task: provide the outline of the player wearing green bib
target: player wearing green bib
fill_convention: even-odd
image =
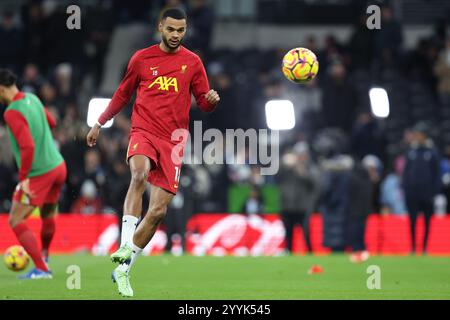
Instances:
[[[34,94],[20,92],[17,87],[15,75],[8,70],[0,69],[0,103],[8,105],[3,117],[5,121],[13,152],[19,171],[19,182],[13,196],[13,202],[9,218],[9,223],[18,240],[27,252],[35,264],[35,268],[20,278],[27,279],[52,278],[52,274],[48,267],[48,252],[55,230],[55,216],[60,195],[67,174],[65,161],[57,149],[52,137],[51,130],[57,123]],[[40,208],[42,223],[41,236],[42,250],[40,252],[35,236],[24,221],[36,207]]]

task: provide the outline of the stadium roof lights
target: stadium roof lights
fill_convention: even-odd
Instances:
[[[89,101],[87,119],[87,123],[89,127],[93,127],[97,121],[99,117],[107,107],[108,106],[111,99],[107,98],[93,98]],[[112,126],[114,121],[113,119],[109,121],[103,126],[101,127],[105,128],[108,128]]]
[[[375,88],[370,89],[369,94],[372,114],[376,117],[381,118],[386,118],[389,116],[390,112],[390,107],[389,98],[386,90],[382,88],[377,87],[373,87]]]
[[[294,106],[292,102],[288,100],[271,100],[266,103],[265,108],[267,126],[272,130],[289,130],[295,127],[295,117]]]

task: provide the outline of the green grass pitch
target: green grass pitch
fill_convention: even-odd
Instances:
[[[450,258],[438,257],[373,257],[363,264],[351,264],[347,255],[314,256],[260,257],[197,257],[187,256],[177,257],[163,255],[139,258],[131,274],[131,281],[135,294],[135,299],[198,299],[202,300],[215,299],[337,299],[450,299]],[[55,275],[53,280],[16,280],[17,273],[9,271],[4,265],[0,265],[0,299],[121,299],[110,279],[111,272],[113,265],[107,257],[93,257],[89,255],[75,255],[71,256],[51,256],[51,266]],[[81,290],[67,290],[67,280],[70,275],[66,272],[69,265],[79,265],[81,272]],[[368,290],[367,285],[368,274],[366,269],[371,265],[380,266],[381,276],[381,289]],[[307,271],[314,264],[320,264],[324,269],[324,273],[308,275]]]

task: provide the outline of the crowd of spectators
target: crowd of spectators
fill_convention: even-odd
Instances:
[[[408,151],[415,146],[414,131],[426,132],[428,148],[432,143],[432,128],[409,130],[413,123],[404,128],[404,140],[393,144],[387,140],[386,121],[382,122],[372,116],[365,86],[361,89],[355,78],[363,76],[375,84],[381,82],[388,75],[417,81],[432,94],[433,106],[450,107],[450,41],[443,28],[420,41],[413,51],[404,50],[402,25],[394,19],[390,7],[382,9],[382,30],[369,31],[361,18],[355,25],[351,36],[346,43],[338,41],[330,34],[322,45],[312,34],[303,45],[317,53],[320,63],[320,76],[304,86],[293,85],[283,78],[278,66],[286,50],[276,48],[269,50],[211,50],[213,11],[203,0],[186,1],[168,0],[164,1],[139,1],[112,6],[110,1],[100,1],[85,13],[87,26],[80,32],[67,33],[55,27],[66,14],[53,2],[30,1],[19,14],[7,11],[0,16],[0,38],[3,44],[0,48],[0,66],[12,69],[21,76],[21,90],[36,93],[60,123],[52,133],[68,165],[69,175],[61,203],[61,212],[77,211],[87,214],[98,212],[120,212],[129,181],[129,171],[124,160],[130,126],[130,108],[117,117],[113,127],[103,132],[97,148],[88,150],[84,141],[88,128],[85,123],[86,107],[80,100],[83,90],[96,93],[103,71],[103,64],[114,27],[130,21],[155,19],[163,6],[181,6],[189,11],[192,27],[186,45],[201,55],[205,62],[212,85],[222,96],[220,108],[213,115],[204,115],[194,108],[191,115],[192,120],[202,120],[204,128],[217,128],[222,131],[228,128],[267,128],[262,106],[269,99],[288,98],[294,102],[297,124],[294,129],[281,134],[281,169],[276,177],[260,176],[257,165],[218,166],[212,165],[185,165],[180,194],[173,205],[175,211],[187,206],[190,211],[224,212],[228,209],[227,189],[232,184],[250,184],[252,189],[243,211],[248,213],[265,212],[261,188],[268,183],[279,185],[281,213],[289,234],[296,222],[303,224],[310,213],[320,209],[335,226],[340,223],[338,214],[326,214],[354,208],[355,222],[352,228],[361,229],[360,216],[375,212],[407,213],[408,209],[403,189],[403,173]],[[8,212],[11,195],[17,181],[16,170],[8,144],[4,125],[0,121],[0,212]],[[431,147],[442,154],[439,177],[442,183],[436,192],[449,202],[450,191],[450,148],[442,144]],[[338,249],[343,245],[332,229],[328,246]],[[370,199],[363,203],[344,195],[359,194],[358,199]],[[237,157],[248,157],[248,150],[241,150]],[[350,241],[360,248],[360,239],[356,238]]]

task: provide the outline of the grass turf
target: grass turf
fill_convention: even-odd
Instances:
[[[262,299],[266,300],[277,299],[450,299],[450,258],[434,257],[374,257],[362,264],[351,264],[346,255],[315,256],[259,257],[195,257],[189,256],[175,257],[164,255],[139,258],[131,274],[131,282],[137,299]],[[51,256],[51,266],[55,275],[53,280],[19,280],[15,278],[17,274],[7,270],[5,266],[0,265],[0,299],[121,299],[110,279],[113,265],[107,257],[93,257],[89,255],[76,255],[72,256]],[[81,290],[68,290],[66,284],[69,275],[66,271],[69,265],[78,265],[81,270]],[[381,271],[381,290],[369,290],[366,285],[369,275],[366,268],[370,265],[378,265]],[[308,275],[307,270],[314,264],[320,264],[324,269],[324,273]]]

